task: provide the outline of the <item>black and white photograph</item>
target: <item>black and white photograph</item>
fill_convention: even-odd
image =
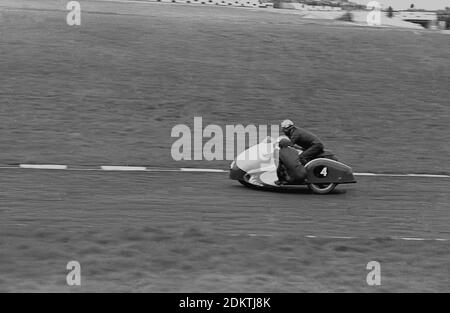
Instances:
[[[450,293],[450,0],[0,0],[0,293],[139,293],[176,295],[164,304],[171,312],[274,312],[280,309],[276,294],[331,293]]]

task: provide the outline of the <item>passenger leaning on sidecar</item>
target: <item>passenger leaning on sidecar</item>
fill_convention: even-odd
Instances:
[[[285,135],[289,137],[292,143],[299,146],[304,150],[300,156],[300,162],[304,165],[318,156],[324,152],[324,146],[318,137],[310,132],[304,129],[296,127],[291,120],[284,120],[281,124],[281,128]]]
[[[289,138],[285,137],[280,139],[278,144],[279,146],[279,162],[277,170],[278,181],[274,182],[278,185],[291,184],[302,184],[304,181],[307,175],[306,171],[300,160],[300,157],[298,151],[292,147],[292,143]]]

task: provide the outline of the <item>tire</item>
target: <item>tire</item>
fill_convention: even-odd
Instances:
[[[327,184],[309,184],[308,187],[311,191],[317,194],[327,194],[333,191],[337,185],[336,183],[329,183]]]
[[[254,185],[249,183],[244,180],[238,180],[239,182],[240,183],[245,186],[248,187],[253,188],[257,186]]]

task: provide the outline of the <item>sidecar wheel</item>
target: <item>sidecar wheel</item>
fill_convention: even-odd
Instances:
[[[317,194],[327,194],[333,191],[337,185],[336,183],[329,183],[327,184],[309,184],[308,187],[310,190]]]
[[[240,183],[245,186],[248,187],[252,187],[255,186],[249,183],[244,180],[238,180],[239,182]]]

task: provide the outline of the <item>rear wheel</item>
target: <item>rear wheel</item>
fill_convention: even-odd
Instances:
[[[333,191],[337,185],[336,183],[328,183],[326,184],[309,184],[308,187],[310,190],[317,194],[327,194]]]
[[[249,186],[250,184],[243,180],[238,180],[241,184],[245,186]]]

